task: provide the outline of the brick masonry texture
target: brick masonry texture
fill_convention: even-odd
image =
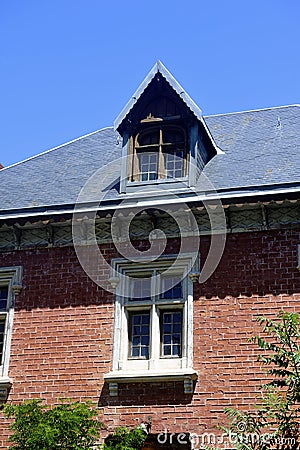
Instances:
[[[248,341],[249,337],[258,333],[260,328],[254,319],[260,315],[274,316],[282,309],[299,312],[300,298],[300,274],[297,268],[297,247],[300,240],[300,229],[287,229],[274,231],[232,234],[227,236],[226,248],[218,268],[205,284],[194,284],[194,369],[199,373],[193,394],[183,394],[183,382],[120,384],[118,397],[110,397],[102,376],[112,368],[114,296],[93,283],[82,270],[72,247],[24,250],[0,253],[0,266],[22,265],[24,270],[23,279],[23,289],[16,302],[9,374],[14,383],[8,401],[18,402],[30,398],[43,398],[49,404],[56,403],[59,397],[65,397],[75,400],[91,400],[99,405],[100,418],[105,423],[104,436],[120,425],[135,426],[152,415],[152,433],[159,433],[166,429],[170,432],[189,432],[198,434],[214,431],[216,426],[225,423],[224,406],[238,406],[246,408],[254,401],[264,375],[257,360],[258,349]],[[6,449],[8,432],[7,421],[1,416],[0,449]],[[202,237],[201,242],[201,256],[202,266],[209,247],[209,237]],[[102,245],[107,259],[118,256],[112,244]],[[178,250],[179,240],[173,239],[168,242],[166,253],[174,253]]]

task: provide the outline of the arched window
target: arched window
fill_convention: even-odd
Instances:
[[[162,126],[151,126],[139,132],[136,136],[133,143],[133,148],[132,163],[130,168],[129,179],[132,181],[149,181],[161,179],[182,178],[186,176],[187,172],[186,132],[182,127],[176,126],[160,125]]]

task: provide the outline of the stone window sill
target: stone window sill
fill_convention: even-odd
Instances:
[[[108,383],[109,387],[109,392],[110,396],[118,396],[118,384],[121,383],[152,382],[181,381],[183,381],[184,391],[185,394],[189,394],[193,393],[193,383],[198,377],[197,372],[192,369],[180,369],[182,370],[154,371],[136,372],[132,372],[118,371],[109,373],[104,376],[104,380]]]

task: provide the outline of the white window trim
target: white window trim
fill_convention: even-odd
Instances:
[[[0,316],[5,316],[5,326],[3,348],[3,357],[2,364],[0,363],[0,402],[6,401],[10,389],[13,381],[9,377],[9,367],[13,324],[15,300],[16,297],[22,289],[22,274],[23,270],[21,266],[15,266],[13,267],[0,267],[0,286],[8,286],[8,297],[7,299],[8,305],[6,313],[0,313]]]
[[[184,393],[193,393],[193,381],[197,378],[197,374],[193,367],[193,283],[191,278],[187,276],[192,269],[191,264],[192,257],[188,255],[179,256],[173,255],[168,255],[148,264],[145,260],[140,259],[142,263],[130,263],[124,259],[116,259],[112,261],[113,267],[112,278],[116,286],[113,357],[113,370],[103,377],[109,384],[110,395],[114,396],[118,395],[118,383],[154,381],[160,382],[165,381],[184,381]],[[183,343],[182,356],[178,358],[161,358],[158,351],[160,344],[160,336],[159,329],[155,329],[159,322],[158,316],[152,324],[152,339],[157,339],[151,346],[156,349],[156,355],[146,360],[128,360],[128,323],[127,310],[151,308],[153,316],[164,306],[174,308],[178,307],[183,309]],[[162,301],[156,303],[141,305],[128,304],[124,299],[122,283],[118,284],[116,274],[142,268],[146,270],[166,267],[167,263],[176,259],[176,273],[180,270],[185,276],[185,282],[186,288],[185,297],[182,302]]]

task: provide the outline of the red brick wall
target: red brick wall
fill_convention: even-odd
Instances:
[[[152,432],[160,432],[167,428],[171,433],[184,431],[199,434],[210,431],[224,420],[223,410],[225,406],[241,406],[246,407],[252,403],[262,376],[256,359],[258,350],[248,342],[248,337],[258,332],[259,328],[254,318],[261,314],[273,316],[282,308],[292,311],[299,311],[300,301],[300,274],[297,268],[297,246],[300,241],[300,230],[280,230],[269,232],[247,233],[228,235],[225,252],[217,270],[205,284],[195,284],[194,319],[194,366],[199,376],[193,395],[183,394],[183,384],[169,382],[162,384],[151,383],[120,385],[118,397],[109,397],[107,385],[103,385],[103,375],[111,369],[114,306],[113,296],[94,284],[84,273],[72,248],[55,248],[20,251],[0,254],[0,266],[22,265],[24,269],[23,289],[16,302],[11,353],[10,374],[14,383],[8,400],[15,401],[40,397],[51,403],[56,402],[59,397],[67,397],[76,400],[90,399],[101,404],[102,419],[109,432],[118,425],[134,426],[152,415]],[[7,448],[5,419],[1,418],[0,449]],[[205,259],[210,239],[204,236],[201,240],[201,261]],[[173,253],[178,247],[178,240],[169,242],[167,251]],[[112,246],[107,244],[106,253],[108,258],[117,256]]]

